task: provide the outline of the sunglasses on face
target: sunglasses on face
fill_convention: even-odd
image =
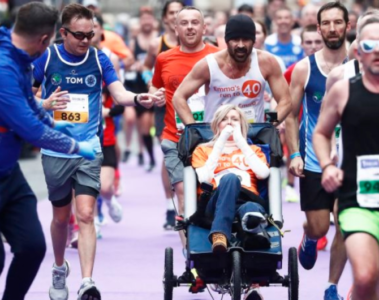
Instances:
[[[83,41],[86,37],[89,41],[90,40],[94,37],[95,33],[92,31],[88,33],[80,32],[73,32],[68,29],[69,28],[64,28],[65,31],[71,33],[74,37],[75,39]]]
[[[379,44],[379,40],[362,40],[359,44],[362,51],[362,52],[367,53],[372,53]]]

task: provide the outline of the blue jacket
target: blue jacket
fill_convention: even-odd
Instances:
[[[43,108],[39,107],[32,92],[32,75],[31,62],[37,57],[32,57],[24,51],[15,47],[12,43],[11,38],[11,32],[7,29],[1,26],[0,31],[0,139],[0,179],[8,175],[16,165],[21,151],[22,139],[38,147],[47,148],[64,153],[72,153],[77,146],[76,142],[72,139],[61,133],[50,128],[53,124],[51,117],[47,114]]]

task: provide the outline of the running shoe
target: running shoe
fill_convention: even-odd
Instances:
[[[101,296],[100,292],[97,288],[94,281],[91,279],[90,279],[83,282],[78,292],[78,296],[77,300],[89,300],[87,299],[96,300],[101,300]]]
[[[328,240],[326,236],[325,236],[321,238],[317,241],[317,249],[318,251],[325,250],[328,243]]]
[[[129,159],[131,152],[129,150],[125,150],[127,151],[124,151],[123,158],[122,157],[122,162],[126,163]]]
[[[155,167],[155,162],[150,162],[150,163],[146,168],[146,172],[150,173],[151,172],[152,172]]]
[[[121,204],[117,201],[116,197],[112,196],[111,200],[106,200],[105,202],[107,205],[109,210],[109,214],[113,221],[116,223],[120,222],[122,219],[123,214],[123,210]]]
[[[303,238],[300,245],[298,250],[299,260],[304,269],[309,270],[313,268],[316,262],[317,258],[317,241],[311,240],[310,239],[306,237],[305,233],[304,232]]]
[[[352,295],[353,287],[352,285],[347,295],[346,300],[353,300]]]
[[[68,276],[70,272],[70,266],[67,260],[66,259],[64,264],[65,268],[57,268],[54,263],[53,265],[52,272],[52,285],[49,290],[49,296],[51,300],[67,300],[69,296],[69,293],[68,288],[66,285],[66,279]]]
[[[299,202],[299,196],[293,186],[287,185],[285,189],[285,201],[288,202],[295,203]]]
[[[167,230],[174,230],[175,224],[175,217],[176,215],[175,210],[167,210],[166,213],[166,222],[163,226],[164,229]]]
[[[262,295],[260,293],[258,288],[251,288],[246,294],[244,298],[244,300],[262,300],[264,299]]]
[[[332,284],[329,288],[325,290],[324,296],[324,300],[344,300],[342,299],[344,298],[339,295],[338,294],[336,285]]]
[[[138,156],[138,166],[143,166],[144,164],[144,158],[143,153],[139,153]]]

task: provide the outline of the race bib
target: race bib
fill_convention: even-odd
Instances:
[[[246,118],[249,123],[255,123],[256,121],[256,115],[255,110],[253,105],[250,106],[241,108],[244,113]]]
[[[205,90],[204,86],[202,86],[197,93],[190,97],[187,101],[187,103],[193,115],[193,117],[196,123],[203,122],[204,120],[204,106]],[[175,111],[176,128],[180,131],[184,130],[185,125],[183,123],[178,114]]]
[[[58,110],[53,112],[54,120],[59,121],[67,121],[73,123],[88,123],[89,119],[89,100],[88,95],[84,94],[67,94],[71,101],[67,104],[67,108],[63,110]]]
[[[239,179],[241,181],[241,185],[248,187],[251,187],[251,179],[250,174],[246,171],[240,170],[236,168],[230,168],[225,170],[224,170],[216,174],[215,174],[214,178],[216,182],[216,185],[219,186],[221,178],[227,174],[231,174],[232,173],[236,175]]]
[[[362,156],[357,156],[357,200],[358,204],[362,207],[371,208],[379,208],[379,155],[366,155]]]

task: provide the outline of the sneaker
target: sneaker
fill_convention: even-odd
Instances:
[[[299,260],[304,269],[309,270],[313,268],[316,262],[317,258],[317,241],[315,241],[308,239],[304,232],[303,238],[300,245],[298,250]]]
[[[144,158],[143,153],[139,153],[138,156],[138,166],[143,166],[144,164]]]
[[[109,209],[109,214],[113,221],[116,223],[120,222],[122,220],[123,212],[122,206],[120,204],[114,196],[112,196],[111,200],[109,200],[105,201]]]
[[[98,223],[94,222],[96,237],[98,239],[102,239],[101,228],[101,227]]]
[[[292,186],[288,185],[287,185],[285,189],[285,201],[288,202],[296,203],[299,202],[299,196],[295,189]]]
[[[344,298],[339,295],[338,294],[336,285],[332,284],[329,288],[325,290],[324,296],[324,300],[344,300],[342,299]]]
[[[151,172],[152,172],[155,167],[155,163],[154,162],[150,162],[150,163],[146,168],[146,172],[150,173]]]
[[[82,283],[82,284],[78,292],[78,296],[77,300],[101,300],[101,296],[99,291],[96,286],[94,281],[91,279],[89,279]]]
[[[352,285],[347,295],[346,300],[353,300],[352,295],[353,287]]]
[[[52,285],[49,290],[49,296],[51,300],[67,300],[69,296],[69,293],[68,288],[66,285],[66,279],[68,276],[70,272],[70,266],[67,260],[64,261],[65,269],[61,269],[56,267],[54,263],[53,265],[52,274]]]
[[[246,294],[244,298],[244,300],[263,300],[263,296],[259,293],[259,289],[257,288],[251,288]]]
[[[317,241],[317,249],[318,251],[325,250],[326,247],[328,243],[328,240],[326,236],[325,236],[321,238]]]
[[[227,241],[226,236],[222,233],[213,233],[212,236],[212,252],[215,253],[225,253],[227,250]]]
[[[167,210],[166,213],[166,222],[163,226],[164,229],[167,230],[174,230],[175,224],[175,217],[176,215],[175,210]]]
[[[127,151],[124,151],[123,158],[122,157],[122,162],[126,163],[128,160],[130,156],[130,152],[131,153],[129,150],[125,150]]]

